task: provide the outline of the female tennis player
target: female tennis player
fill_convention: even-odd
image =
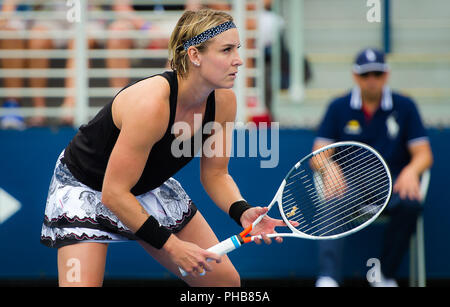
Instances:
[[[108,243],[136,239],[153,258],[173,273],[181,277],[178,266],[190,274],[182,279],[192,286],[240,286],[240,277],[229,259],[205,250],[219,242],[213,231],[179,183],[171,177],[193,158],[198,149],[190,145],[192,155],[175,157],[173,153],[173,141],[186,135],[175,135],[172,128],[178,123],[187,123],[193,132],[187,140],[192,140],[200,134],[201,139],[214,138],[213,142],[231,142],[231,135],[224,129],[227,122],[234,122],[236,111],[236,99],[232,89],[239,68],[243,64],[237,52],[240,45],[238,32],[230,15],[212,10],[186,11],[178,22],[170,40],[170,62],[173,70],[140,80],[124,88],[86,125],[81,126],[78,132],[58,158],[49,190],[40,242],[48,246],[58,248],[58,274],[60,286],[102,286]],[[201,182],[215,204],[243,226],[248,226],[260,215],[267,212],[267,208],[250,206],[242,197],[238,188],[228,172],[228,157],[224,155],[201,156]],[[270,244],[271,240],[265,234],[274,233],[277,226],[285,226],[283,221],[266,217],[251,234],[261,234],[265,243]],[[204,135],[203,128],[208,121],[218,123],[222,129]],[[202,114],[202,126],[195,126],[194,114]],[[73,275],[73,259],[78,260],[79,275]],[[199,278],[206,271],[206,275]]]

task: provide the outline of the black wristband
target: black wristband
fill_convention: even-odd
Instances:
[[[169,238],[172,233],[170,230],[160,225],[158,221],[152,216],[150,216],[138,230],[135,234],[138,238],[148,243],[152,246],[160,250]]]
[[[242,227],[240,220],[241,217],[244,212],[249,209],[253,207],[244,200],[239,200],[241,201],[237,201],[232,204],[229,209],[229,215],[238,225]]]

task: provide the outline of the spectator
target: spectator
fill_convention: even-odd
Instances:
[[[67,8],[64,2],[47,3],[36,5],[19,5],[19,1],[15,0],[6,0],[2,7],[2,13],[14,15],[5,23],[1,23],[0,28],[4,30],[20,32],[30,29],[32,38],[28,40],[14,39],[0,40],[0,49],[31,49],[36,50],[61,49],[66,47],[73,48],[74,44],[72,40],[68,41],[66,37],[54,35],[51,39],[44,35],[54,30],[70,30],[71,24],[63,17],[58,19],[40,20],[23,20],[12,12],[27,10],[44,11],[49,11],[62,14],[59,16],[66,16],[66,12]],[[45,124],[45,117],[39,109],[46,106],[45,94],[37,89],[47,87],[48,81],[45,77],[30,78],[30,86],[36,89],[36,93],[32,99],[33,106],[36,108],[35,115],[27,122],[31,126],[41,126]],[[22,58],[6,58],[2,59],[2,67],[12,69],[23,69],[27,68],[42,69],[50,68],[50,57],[28,59]],[[7,88],[24,88],[24,78],[5,78],[4,85]],[[21,97],[18,97],[17,92],[10,96],[5,103],[9,106],[14,103],[18,105]],[[89,27],[90,31],[104,28],[102,21],[94,21],[89,23]],[[62,106],[73,106],[73,97],[67,97]],[[67,62],[67,67],[72,69],[74,60],[70,57]],[[73,87],[73,82],[72,78],[67,78],[66,82],[66,86]],[[89,40],[89,45],[91,48],[94,44],[94,40]],[[72,117],[68,114],[69,122]],[[34,39],[33,33],[37,34]]]
[[[431,166],[433,158],[428,138],[415,104],[413,100],[390,90],[387,84],[389,72],[383,52],[373,48],[369,48],[362,51],[357,55],[353,68],[353,77],[356,85],[351,92],[342,97],[334,99],[329,106],[320,126],[313,146],[314,150],[333,142],[350,140],[363,142],[375,148],[383,156],[390,168],[393,179],[393,194],[386,210],[390,217],[385,233],[380,259],[382,276],[380,282],[370,284],[374,286],[398,286],[394,277],[408,248],[409,239],[415,230],[416,220],[421,211],[421,197],[419,187],[419,182],[422,172]],[[337,286],[342,282],[341,270],[344,245],[344,239],[319,242],[319,257],[320,269],[316,286]]]
[[[118,18],[111,23],[107,28],[111,31],[123,31],[138,30],[152,34],[158,34],[162,38],[152,39],[144,39],[114,38],[109,39],[106,46],[108,50],[122,50],[131,49],[135,47],[153,49],[167,49],[170,35],[176,24],[177,19],[168,17],[163,20],[151,21],[141,17],[136,13],[140,11],[147,11],[152,10],[162,12],[173,9],[179,10],[184,8],[187,10],[198,10],[202,8],[201,1],[197,0],[188,0],[185,6],[173,5],[132,5],[131,0],[117,0],[113,7],[114,11],[118,12]],[[119,68],[126,69],[132,66],[130,58],[120,58],[112,57],[105,60],[109,68]],[[111,77],[111,86],[115,88],[121,88],[127,85],[131,80],[127,77]],[[66,99],[65,106],[72,107],[73,103],[72,99]],[[155,61],[156,64],[160,66],[168,63],[166,57],[163,64],[161,61]]]
[[[89,11],[102,9],[115,11],[119,14],[117,19],[108,24],[103,20],[98,19],[88,21],[88,36],[100,32],[107,28],[112,31],[123,31],[136,29],[149,30],[150,24],[135,14],[129,0],[115,0],[114,5],[97,6],[89,5]],[[39,49],[46,50],[50,49],[75,48],[74,40],[54,35],[52,39],[45,38],[38,35],[30,40],[14,39],[0,40],[0,49]],[[23,31],[29,29],[44,34],[56,30],[70,30],[73,25],[64,18],[36,21],[27,21],[15,16],[7,21],[0,23],[0,30]],[[2,12],[6,14],[20,10],[33,10],[52,11],[66,17],[67,8],[64,2],[48,3],[34,6],[28,5],[18,5],[18,0],[6,0],[2,7]],[[20,59],[1,59],[2,68],[11,68],[22,69],[27,67],[45,69],[50,67],[50,58]],[[97,46],[104,47],[108,49],[128,49],[132,47],[132,40],[112,37],[106,40],[99,39],[97,35],[88,39],[88,47],[91,49]],[[45,124],[45,116],[38,109],[46,106],[45,95],[36,90],[36,94],[32,99],[36,111],[34,116],[29,121],[29,126],[40,126]],[[65,96],[62,105],[64,114],[61,123],[71,125],[73,124],[73,109],[75,102],[75,96]],[[108,57],[105,64],[109,68],[126,68],[130,66],[129,59],[125,58]],[[124,87],[129,81],[129,77],[117,76],[112,75],[110,79],[110,85],[115,88]],[[24,88],[24,78],[6,78],[4,83],[6,88]],[[32,88],[46,88],[48,82],[47,78],[41,77],[39,78],[30,78],[30,84]],[[21,97],[11,95],[4,103],[9,106],[19,105]],[[168,37],[165,41],[152,40],[152,47],[167,46]],[[68,76],[65,81],[65,88],[74,88],[74,78]],[[74,68],[75,58],[67,58],[66,69]],[[153,23],[151,31],[159,29]],[[147,41],[147,45],[151,42]]]
[[[167,49],[169,38],[171,31],[176,24],[176,20],[172,20],[168,18],[164,21],[149,21],[135,13],[142,11],[147,11],[151,10],[164,12],[164,7],[161,5],[131,5],[131,1],[125,0],[115,5],[113,8],[118,14],[118,18],[111,23],[107,28],[111,31],[116,31],[121,32],[133,30],[139,30],[144,33],[155,34],[153,33],[163,34],[161,38],[142,39],[120,38],[112,38],[107,41],[107,49],[112,50],[117,49],[126,50],[134,47],[152,49]],[[107,59],[107,66],[111,68],[120,68],[124,69],[132,67],[130,58],[118,58],[112,57]],[[126,86],[130,81],[128,77],[112,77],[111,84],[113,87],[120,88]],[[165,58],[163,66],[168,61]],[[159,65],[162,61],[157,61]]]
[[[115,0],[113,5],[105,5],[99,6],[89,5],[89,11],[102,10],[112,10],[118,12],[118,19],[109,23],[109,24],[104,20],[100,19],[88,20],[88,48],[91,49],[95,47],[105,47],[108,49],[117,49],[117,38],[100,39],[98,35],[92,35],[96,33],[100,33],[106,29],[114,31],[126,30],[122,23],[118,23],[117,20],[121,21],[124,16],[130,17],[128,10],[128,4],[129,0]],[[66,125],[73,125],[73,108],[75,104],[75,97],[70,95],[71,96],[66,96],[62,104],[63,111],[63,115],[61,119],[61,124]],[[123,59],[117,58],[106,58],[106,66],[109,68],[124,68]],[[111,76],[109,80],[111,86],[115,88],[122,87],[127,78]],[[75,88],[74,78],[68,77],[65,81],[65,88]],[[68,58],[66,65],[66,68],[70,70],[75,67],[75,58]],[[68,48],[71,49],[75,48],[75,40],[68,40]]]
[[[23,19],[15,13],[21,11],[28,11],[34,8],[30,5],[19,5],[18,0],[4,0],[2,7],[2,14],[11,14],[9,18],[0,22],[0,30],[16,32],[18,33],[29,29],[33,33],[44,33],[47,29],[47,23],[44,21],[32,21]],[[22,39],[17,35],[18,39],[4,39],[0,40],[0,49],[6,50],[9,49],[16,50],[31,49],[35,50],[42,49],[49,49],[53,46],[50,39],[36,37],[28,40]],[[35,69],[46,68],[50,59],[46,58],[27,59],[23,58],[2,58],[1,62],[3,69],[20,69],[31,68]],[[4,79],[4,85],[6,89],[19,88],[24,88],[24,77],[12,77]],[[10,106],[14,105],[19,106],[21,98],[17,92],[10,92],[4,104]],[[48,79],[40,77],[38,78],[30,78],[29,82],[32,88],[39,88],[46,87]],[[37,107],[45,106],[45,97],[36,94],[32,99],[33,105]],[[39,125],[43,124],[43,117],[38,110],[30,122],[31,125]]]

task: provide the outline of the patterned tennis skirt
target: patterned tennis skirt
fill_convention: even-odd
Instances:
[[[46,204],[44,220],[41,233],[41,243],[49,247],[58,248],[63,246],[80,242],[97,242],[106,243],[127,241],[138,239],[101,201],[101,192],[94,190],[78,181],[61,161],[64,151],[58,158],[50,185]],[[158,220],[160,224],[169,229],[174,233],[179,232],[190,220],[198,210],[177,180],[170,178],[158,188],[136,197],[145,210]]]

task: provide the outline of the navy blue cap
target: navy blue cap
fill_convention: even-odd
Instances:
[[[357,74],[362,74],[364,73],[378,71],[385,72],[389,70],[389,66],[385,62],[385,56],[383,52],[375,48],[366,48],[358,53],[353,66],[353,72]]]

